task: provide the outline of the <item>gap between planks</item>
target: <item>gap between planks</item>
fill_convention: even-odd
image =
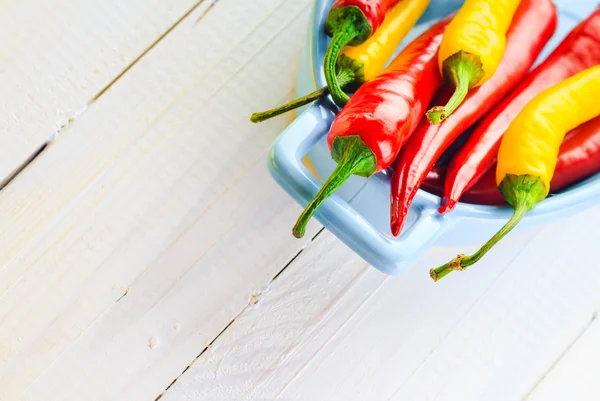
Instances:
[[[260,297],[265,290],[254,292],[249,301],[247,306],[242,309],[210,342],[182,371],[165,389],[162,393],[157,396],[154,401],[159,401],[171,388],[203,355],[235,322],[243,314],[251,307],[260,302]],[[270,281],[264,288],[267,288],[281,276],[313,242],[323,233],[325,229],[321,228],[302,249],[299,250],[290,260]],[[128,290],[122,297],[117,300],[117,302],[127,294]]]
[[[19,166],[8,176],[0,183],[0,192],[3,189],[13,181],[23,172],[39,158],[45,151],[51,143],[50,141],[46,142],[34,152]]]
[[[92,98],[88,104],[88,106],[94,103],[129,71],[158,44],[178,26],[183,21],[189,17],[205,0],[200,0],[185,13],[171,26],[152,43],[138,56],[120,73],[108,84],[95,95]],[[219,0],[212,0],[211,4],[207,8],[196,21],[196,24],[207,15],[212,10],[214,6]]]
[[[199,0],[143,51],[113,79],[95,95],[91,99],[79,112],[75,112],[65,123],[60,124],[57,130],[51,134],[47,140],[18,166],[13,172],[0,182],[0,192],[12,182],[19,178],[19,176],[27,170],[29,166],[42,156],[57,139],[59,135],[68,130],[85,111],[103,95],[155,47],[179,25],[193,13],[206,0]],[[199,16],[195,22],[197,24],[211,11],[219,0],[212,0],[205,11]]]
[[[566,346],[564,350],[557,358],[548,369],[532,387],[525,395],[522,399],[522,401],[526,401],[530,399],[531,395],[535,392],[548,376],[564,358],[569,352],[579,341],[585,334],[590,328],[596,320],[598,312],[596,310],[591,318],[581,330],[570,343]]]
[[[266,277],[267,280],[261,280],[261,286],[265,286],[263,284],[269,282],[270,278],[274,276],[277,270],[289,260],[291,256],[297,252],[300,247],[295,246],[294,252],[289,252],[291,253],[286,254],[285,259],[282,259],[275,267],[271,273],[269,277]],[[189,357],[180,365],[180,367],[184,366],[188,363],[189,359],[195,355],[193,351],[189,353]],[[222,328],[232,316],[236,316],[234,315],[238,313],[233,313],[227,317],[228,319],[221,322],[220,327]],[[178,371],[173,371],[168,379],[172,379]],[[245,304],[247,301],[240,305],[241,307],[237,310],[242,310],[245,306]],[[213,335],[219,332],[216,329],[215,332],[211,336],[210,340],[215,337]],[[126,303],[130,299],[131,295],[128,296]],[[261,154],[260,158],[261,160],[265,154]],[[156,390],[160,390],[160,386],[158,389],[155,389],[152,391],[157,392]],[[170,381],[166,381],[165,383],[162,383],[163,386]],[[135,74],[127,74],[127,76],[133,75]],[[67,139],[72,139],[72,137],[68,137]],[[196,12],[199,14],[200,9]],[[109,94],[113,93],[112,89]],[[51,153],[54,155],[56,152]],[[247,66],[247,63],[243,64]],[[225,81],[229,83],[229,80]],[[92,114],[91,112],[87,114]],[[219,327],[216,328],[219,329]],[[123,299],[125,298],[120,298]]]

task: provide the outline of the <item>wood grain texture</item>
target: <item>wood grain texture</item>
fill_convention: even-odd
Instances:
[[[589,213],[505,240],[477,266],[462,274],[454,274],[435,285],[427,276],[428,269],[446,260],[456,250],[432,249],[405,277],[386,278],[346,252],[330,234],[324,233],[273,282],[259,304],[245,311],[168,391],[165,400],[330,400],[484,400],[520,401],[528,396],[547,371],[581,335],[600,305],[600,277],[593,274],[597,263],[583,250],[593,247],[596,227],[600,222],[597,208]],[[578,358],[582,358],[583,345],[576,346],[556,369],[574,367]],[[568,399],[565,380],[560,382],[563,397],[549,398],[533,393],[532,400]],[[587,367],[592,369],[599,364],[586,356]],[[594,376],[590,373],[579,380],[586,383]],[[592,329],[581,341],[591,338]]]
[[[326,400],[497,401],[591,399],[597,392],[597,313],[600,303],[594,253],[600,209],[506,239],[477,266],[434,285],[426,272],[464,249],[431,249],[405,277],[389,278],[371,268],[327,232],[312,222],[303,241],[292,239],[290,229],[301,208],[270,179],[265,164],[267,149],[290,119],[279,118],[258,126],[248,123],[250,113],[289,100],[313,0],[101,1],[51,0],[26,15],[34,1],[0,2],[0,28],[17,35],[0,52],[0,69],[6,61],[6,88],[17,100],[5,99],[5,113],[21,110],[14,122],[1,113],[0,124],[5,124],[0,172],[46,139],[60,129],[61,134],[33,164],[0,193],[0,401],[154,401]],[[31,21],[31,29],[19,29],[18,21]],[[24,100],[29,88],[36,88],[32,100]],[[20,129],[24,136],[4,140]],[[76,61],[71,72],[59,73]]]
[[[21,176],[0,194],[0,267],[0,400],[152,400],[158,396],[309,241],[319,228],[313,222],[304,241],[298,241],[288,234],[300,209],[273,181],[266,171],[266,151],[289,120],[278,119],[259,126],[248,123],[250,112],[289,99],[312,1],[224,0],[201,5],[83,113],[73,125]]]
[[[597,319],[597,314],[583,329],[581,333],[572,344],[548,370],[541,380],[532,390],[525,399],[525,401],[559,401],[571,399],[581,401],[592,401],[597,400],[600,393],[600,385],[598,378],[600,355],[600,345],[598,341],[600,337],[600,324]]]
[[[0,184],[33,153],[58,134],[84,111],[87,104],[93,98],[141,54],[166,32],[201,0],[180,0],[172,1],[150,0],[47,0],[43,1],[27,0],[10,0],[0,2],[0,35],[3,39],[0,55],[0,141]]]

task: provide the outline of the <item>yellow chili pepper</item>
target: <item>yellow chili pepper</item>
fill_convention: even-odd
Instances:
[[[449,263],[431,271],[432,278],[437,281],[454,270],[463,270],[477,262],[499,241],[516,226],[531,209],[548,195],[560,147],[567,132],[600,115],[600,104],[596,97],[600,90],[600,66],[596,66],[581,72],[542,92],[527,104],[511,124],[503,137],[499,151],[496,178],[499,188],[506,200],[514,209],[513,216],[480,250],[471,256],[460,255]]]
[[[338,62],[341,66],[358,64],[362,82],[370,81],[380,73],[397,48],[399,44],[412,28],[429,5],[430,0],[402,0],[388,12],[383,23],[379,28],[374,35],[361,45],[356,47],[349,47],[344,50]]]
[[[362,44],[358,46],[346,48],[337,60],[337,83],[340,88],[356,89],[365,82],[373,79],[381,72],[401,42],[416,23],[429,5],[430,0],[401,0],[387,14],[382,24],[373,35]],[[328,94],[330,89],[326,86],[282,106],[266,111],[252,114],[250,120],[256,123],[261,122],[310,103]],[[345,97],[347,102],[348,96],[340,90],[338,97]]]
[[[455,92],[446,105],[433,108],[426,114],[431,124],[438,124],[446,119],[463,101],[469,90],[482,84],[494,75],[502,59],[506,45],[506,34],[521,0],[467,0],[447,29],[441,44],[439,56],[440,70],[447,82],[455,87]]]

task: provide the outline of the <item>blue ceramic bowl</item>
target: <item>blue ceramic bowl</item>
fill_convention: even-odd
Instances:
[[[368,178],[353,177],[318,209],[315,216],[325,227],[374,267],[388,274],[397,275],[406,270],[432,245],[459,246],[484,242],[505,223],[512,213],[511,208],[484,206],[460,203],[453,212],[443,216],[437,213],[440,198],[424,191],[419,191],[412,204],[405,229],[397,239],[392,236],[389,229],[390,187],[387,171]],[[275,180],[302,206],[306,206],[320,188],[322,182],[310,172],[301,161],[307,154],[320,177],[328,177],[335,167],[326,144],[326,135],[338,109],[329,99],[323,99],[308,108],[284,131],[273,145],[269,156],[269,169]],[[600,175],[596,175],[559,194],[552,195],[538,205],[518,226],[521,230],[572,214],[593,204],[600,194]],[[324,54],[329,40],[323,29],[325,18],[334,0],[317,0],[308,42],[297,81],[297,96],[326,85],[322,67]],[[557,31],[539,59],[543,60],[578,22],[590,14],[597,4],[596,0],[557,0],[560,16]],[[439,19],[456,10],[463,3],[459,0],[432,0],[428,9],[403,43],[399,46],[399,50]],[[290,235],[294,222],[290,220]]]

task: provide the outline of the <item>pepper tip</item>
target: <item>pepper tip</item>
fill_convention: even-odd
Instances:
[[[392,234],[394,237],[398,237],[398,236],[402,230],[402,226],[398,224],[392,224],[391,226],[391,230]]]
[[[441,214],[445,214],[453,210],[457,203],[456,201],[446,198],[443,199],[442,205],[438,208],[438,212]]]
[[[396,209],[397,204],[392,206],[391,215],[390,228],[391,232],[394,237],[398,237],[403,229],[405,221],[405,215],[400,209]]]

